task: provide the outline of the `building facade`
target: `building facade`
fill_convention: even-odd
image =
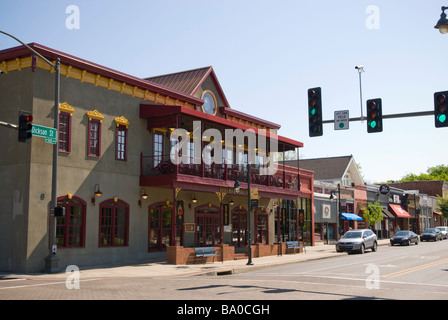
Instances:
[[[252,243],[270,244],[295,238],[312,245],[314,240],[313,187],[313,172],[279,163],[271,174],[261,174],[268,164],[271,146],[275,145],[280,152],[297,150],[304,144],[277,134],[280,126],[233,109],[228,103],[212,67],[145,79],[137,78],[38,44],[29,45],[52,62],[61,58],[61,74],[58,143],[58,205],[65,207],[66,216],[54,218],[51,214],[52,145],[35,136],[27,143],[17,143],[17,130],[1,127],[1,200],[5,204],[0,214],[0,271],[41,272],[44,268],[44,259],[51,252],[50,221],[55,218],[55,240],[60,269],[72,264],[83,266],[128,262],[146,259],[165,252],[168,247],[212,246],[226,244],[238,250],[248,245],[248,230],[252,231]],[[54,71],[39,58],[30,53],[24,46],[0,51],[0,90],[9,93],[0,95],[1,121],[17,123],[19,109],[32,112],[34,124],[52,127],[54,110]],[[254,133],[257,139],[265,139],[266,147],[261,153],[248,137],[229,145],[224,138],[227,132]],[[248,177],[258,202],[252,211],[248,205]],[[183,138],[173,140],[172,132],[187,134],[183,150],[175,148]],[[238,194],[234,187],[237,179],[242,190]],[[184,161],[175,164],[171,160],[180,158]]]

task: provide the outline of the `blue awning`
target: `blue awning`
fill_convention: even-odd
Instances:
[[[340,218],[343,220],[352,220],[359,221],[363,220],[362,218],[355,214],[351,213],[341,213],[342,217]]]

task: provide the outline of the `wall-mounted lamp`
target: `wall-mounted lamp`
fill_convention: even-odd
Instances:
[[[193,194],[192,202],[195,203],[198,201],[195,196],[195,194]]]
[[[234,202],[232,198],[229,202],[230,205],[234,205]]]
[[[101,193],[100,188],[98,184],[95,184],[94,189],[94,197],[91,198],[91,202],[94,206],[96,201],[95,196],[100,197],[102,195],[102,191]]]
[[[141,198],[145,200],[149,197],[148,196],[145,191],[146,190],[142,189],[140,190],[144,192],[142,193],[143,192],[139,192],[141,193]]]
[[[99,184],[96,184],[94,188],[95,190],[94,192],[95,196],[99,196],[98,197],[102,195],[102,192],[100,190]]]

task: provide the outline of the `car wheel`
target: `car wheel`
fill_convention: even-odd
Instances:
[[[375,241],[372,248],[372,252],[376,252],[377,250],[377,242]]]
[[[419,240],[417,239],[416,238],[415,245],[418,245],[419,244]]]
[[[360,253],[363,254],[364,254],[365,250],[365,246],[363,243],[360,249]]]

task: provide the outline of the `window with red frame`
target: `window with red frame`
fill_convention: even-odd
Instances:
[[[125,202],[120,200],[114,201],[114,199],[110,199],[100,203],[99,240],[99,246],[103,247],[124,246],[128,246],[129,215],[129,205]]]
[[[78,247],[84,247],[85,241],[86,208],[86,202],[79,198],[73,196],[71,199],[66,196],[58,198],[58,205],[65,207],[65,216],[56,217],[56,245],[61,248]]]
[[[91,119],[90,121],[89,119],[88,132],[88,156],[99,157],[100,157],[101,153],[101,124],[100,120],[95,119]]]
[[[59,117],[59,145],[58,147],[59,151],[69,153],[71,150],[71,117],[69,113],[65,112],[60,112]]]
[[[126,126],[122,125],[118,125],[120,126],[117,126],[116,135],[116,160],[120,160],[125,161],[127,160],[127,130]]]

